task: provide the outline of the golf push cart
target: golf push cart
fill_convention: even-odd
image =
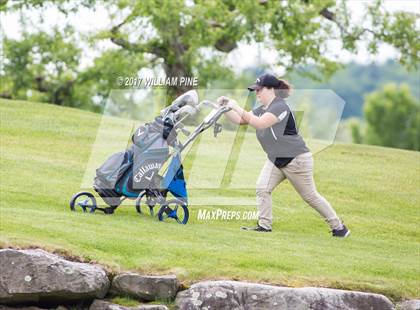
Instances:
[[[116,208],[126,199],[134,200],[137,212],[142,213],[141,208],[142,204],[148,206],[151,214],[154,215],[154,207],[160,206],[157,215],[159,220],[172,219],[181,224],[186,224],[189,218],[188,205],[188,198],[181,160],[181,152],[202,132],[213,126],[215,138],[222,128],[217,122],[221,115],[230,110],[228,107],[222,107],[210,101],[205,100],[199,103],[197,93],[194,89],[180,96],[169,106],[161,111],[160,115],[156,117],[154,121],[141,126],[133,133],[131,145],[124,151],[111,155],[96,171],[93,188],[109,207],[102,208],[98,206],[95,196],[90,192],[83,191],[76,194],[70,200],[70,210],[93,213],[98,210],[108,214],[113,214]],[[195,114],[204,105],[209,106],[213,109],[196,128],[190,134],[184,127],[183,121],[188,117]],[[179,131],[188,136],[185,142],[181,143],[178,138]],[[169,192],[173,195],[174,199],[166,199]]]

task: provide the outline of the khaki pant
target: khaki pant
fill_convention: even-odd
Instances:
[[[322,216],[332,229],[342,229],[342,224],[334,210],[326,199],[317,192],[313,177],[313,159],[311,151],[299,155],[292,160],[289,164],[282,168],[277,168],[268,158],[266,161],[258,179],[256,191],[257,201],[257,205],[259,213],[259,225],[267,229],[271,229],[273,217],[272,214],[272,199],[271,194],[275,187],[287,178],[306,203],[312,207]]]

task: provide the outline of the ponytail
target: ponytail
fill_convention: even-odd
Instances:
[[[284,99],[290,96],[292,91],[292,86],[288,81],[280,79],[279,81],[279,85],[278,87],[274,89],[275,93],[275,95],[279,97]]]

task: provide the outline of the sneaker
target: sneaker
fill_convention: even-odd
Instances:
[[[258,224],[257,225],[256,227],[241,227],[242,230],[252,231],[263,232],[269,232],[273,231],[271,229],[267,229],[263,227]]]
[[[343,228],[339,230],[340,229],[333,229],[332,232],[332,236],[335,237],[345,238],[349,236],[350,235],[350,231],[343,223]]]

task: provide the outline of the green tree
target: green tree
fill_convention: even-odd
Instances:
[[[382,1],[373,1],[366,9],[365,18],[371,20],[371,28],[366,28],[362,25],[351,24],[346,1],[320,0],[286,1],[248,1],[236,0],[196,1],[190,2],[182,0],[164,1],[146,0],[142,1],[122,0],[108,1],[107,7],[112,16],[117,16],[117,12],[126,9],[129,13],[111,28],[96,35],[96,39],[108,39],[118,46],[138,53],[151,55],[153,62],[160,62],[167,76],[199,76],[202,88],[209,82],[200,72],[206,65],[216,72],[221,65],[220,59],[237,47],[238,42],[269,42],[278,53],[277,64],[284,66],[288,70],[292,70],[298,65],[310,61],[317,65],[322,73],[329,76],[338,68],[338,64],[330,60],[324,53],[328,40],[338,36],[344,49],[353,52],[357,52],[357,42],[362,40],[368,43],[370,52],[375,53],[380,42],[385,42],[401,50],[401,62],[413,67],[418,65],[419,40],[415,14],[398,12],[393,14],[382,11]],[[183,92],[187,88],[176,86],[174,92]],[[154,35],[145,35],[147,31]]]
[[[69,39],[72,30],[68,28],[61,32],[56,29],[50,34],[40,32],[34,34],[24,33],[22,40],[5,39],[3,44],[5,60],[2,67],[2,73],[0,76],[0,94],[4,97],[20,99],[30,99],[49,102],[61,105],[72,105],[74,83],[78,74],[78,68],[81,51]]]
[[[420,150],[420,103],[410,94],[410,90],[408,86],[403,84],[399,87],[394,84],[386,84],[382,90],[371,93],[367,96],[364,111],[366,123],[365,143],[400,148],[416,150]]]
[[[349,118],[355,116],[362,118],[363,114],[364,95],[383,87],[385,84],[394,82],[403,83],[407,83],[410,87],[412,93],[416,98],[420,99],[420,90],[418,86],[420,82],[418,70],[408,70],[403,66],[393,60],[389,60],[381,64],[376,63],[364,64],[360,64],[353,62],[346,65],[345,68],[339,70],[327,81],[320,81],[312,80],[307,77],[304,77],[292,72],[287,78],[291,80],[297,89],[331,89],[339,95],[346,103],[343,113],[343,118]],[[303,69],[315,73],[313,67],[309,65]]]
[[[352,118],[348,120],[348,124],[347,124],[350,130],[353,143],[360,144],[364,143],[363,142],[363,136],[361,127],[362,125],[360,120],[356,118]]]
[[[140,55],[135,55],[128,51],[119,49],[115,50],[108,50],[104,52],[98,57],[93,60],[93,64],[81,71],[75,84],[74,95],[77,103],[91,102],[94,97],[94,110],[98,110],[105,106],[106,101],[109,95],[110,90],[120,87],[117,82],[118,78],[126,76],[136,76],[138,72],[146,63]],[[126,99],[122,98],[118,101],[122,108],[126,108],[129,110],[131,103]],[[122,103],[124,100],[125,104]]]
[[[53,103],[59,105],[71,106],[99,111],[103,107],[111,89],[116,87],[117,78],[121,76],[135,76],[145,63],[141,55],[134,55],[128,50],[109,50],[104,52],[98,57],[94,59],[92,65],[84,67],[80,64],[81,49],[73,43],[76,41],[73,30],[69,27],[62,31],[55,28],[51,34],[40,32],[30,34],[26,32],[21,40],[4,39],[4,55],[6,60],[0,72],[0,97]]]
[[[328,57],[326,51],[329,40],[336,39],[342,43],[342,49],[356,53],[358,41],[367,42],[370,53],[376,53],[381,42],[386,42],[400,51],[400,61],[409,67],[417,67],[419,58],[419,42],[417,16],[409,12],[389,13],[383,10],[381,0],[372,1],[366,7],[364,21],[368,22],[369,28],[364,24],[352,24],[346,1],[324,0],[256,1],[230,0],[196,1],[174,0],[112,0],[108,1],[82,0],[75,1],[63,0],[18,0],[2,7],[11,10],[32,7],[41,9],[49,5],[55,5],[61,11],[68,14],[83,6],[93,8],[96,4],[105,6],[114,24],[107,29],[90,35],[90,39],[96,42],[104,40],[110,41],[117,47],[130,53],[136,57],[147,59],[149,68],[161,68],[168,77],[198,76],[200,87],[207,87],[212,80],[228,76],[223,59],[242,42],[267,44],[278,52],[277,64],[291,70],[302,64],[310,62],[319,67],[322,74],[329,76],[340,66]],[[169,88],[172,95],[183,92],[190,87],[179,85]]]

